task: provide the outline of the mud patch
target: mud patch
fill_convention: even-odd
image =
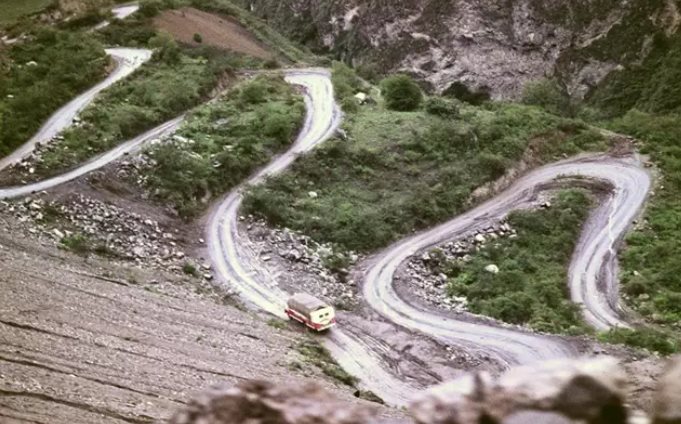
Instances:
[[[225,16],[219,16],[188,7],[177,10],[166,10],[154,20],[154,24],[157,28],[169,32],[179,42],[196,46],[201,44],[242,53],[263,59],[270,59],[274,56],[270,49],[257,39],[252,33],[231,17]],[[197,42],[195,34],[199,34],[201,42]]]

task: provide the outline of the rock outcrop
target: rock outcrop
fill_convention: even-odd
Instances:
[[[672,0],[615,0],[611,1],[533,0],[402,0],[398,1],[374,0],[370,1],[350,0],[321,1],[315,0],[241,0],[242,4],[291,37],[315,49],[333,52],[337,58],[383,72],[405,71],[420,77],[439,93],[447,89],[489,92],[494,98],[513,98],[518,96],[527,82],[549,76],[558,77],[572,95],[582,97],[611,72],[636,63],[648,54],[655,35],[667,35],[676,31],[680,22],[678,3]]]
[[[626,401],[627,377],[617,361],[612,358],[598,358],[555,361],[513,369],[497,378],[485,373],[470,374],[456,380],[436,386],[419,394],[409,408],[414,423],[423,424],[563,424],[569,423],[618,424],[651,421],[639,411],[629,411]],[[226,424],[249,423],[286,424],[387,423],[391,422],[376,417],[375,411],[364,406],[345,404],[334,399],[315,385],[283,387],[264,382],[246,382],[235,387],[210,391],[193,401],[173,418],[172,424]],[[654,423],[679,423],[681,418],[679,381],[681,376],[681,358],[676,358],[660,381],[657,393]]]
[[[188,406],[173,417],[172,424],[283,424],[313,423],[318,424],[364,424],[372,421],[374,414],[371,409],[363,407],[351,407],[339,401],[335,400],[319,387],[313,384],[292,387],[275,385],[269,382],[249,381],[230,388],[212,390],[192,401]]]

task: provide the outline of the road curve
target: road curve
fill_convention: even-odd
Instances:
[[[104,80],[80,95],[54,113],[31,139],[8,156],[0,159],[0,171],[15,163],[20,161],[31,153],[37,144],[46,144],[54,137],[72,124],[73,120],[87,105],[91,103],[98,94],[113,84],[129,75],[140,66],[151,58],[152,51],[145,49],[119,48],[113,48],[105,50],[114,60],[116,64],[114,71]]]
[[[214,207],[208,218],[206,239],[214,270],[219,280],[236,290],[243,300],[275,316],[286,318],[284,312],[285,302],[289,295],[278,287],[275,276],[269,274],[248,242],[238,231],[238,211],[242,201],[242,191],[249,185],[260,183],[268,176],[282,171],[293,162],[298,155],[310,150],[330,137],[340,124],[341,114],[335,102],[328,70],[292,70],[286,72],[286,81],[304,88],[307,113],[303,127],[290,150],[277,158],[243,184],[236,188]],[[360,379],[363,387],[376,393],[389,403],[395,405],[405,405],[416,389],[397,378],[391,370],[386,370],[381,357],[360,339],[336,327],[323,338],[325,346],[344,369]]]
[[[13,198],[27,195],[52,188],[70,181],[103,167],[127,154],[136,152],[145,144],[151,140],[161,138],[174,132],[180,125],[185,117],[183,115],[164,123],[138,136],[119,145],[113,149],[101,155],[94,158],[77,168],[63,174],[34,183],[14,187],[0,188],[0,199]]]
[[[400,264],[418,252],[485,227],[500,220],[511,211],[529,203],[543,186],[560,177],[577,176],[605,182],[612,186],[611,194],[591,213],[575,250],[569,271],[569,286],[572,300],[582,307],[586,322],[601,330],[615,326],[628,327],[618,314],[615,248],[642,207],[650,187],[650,177],[635,159],[617,159],[603,154],[560,162],[537,169],[517,181],[501,194],[460,216],[434,228],[398,242],[376,257],[364,275],[363,289],[365,300],[376,310],[391,321],[410,329],[428,334],[444,342],[494,355],[496,359],[508,365],[530,363],[534,361],[575,355],[575,351],[561,339],[493,326],[461,321],[421,309],[400,299],[393,288],[394,275]]]

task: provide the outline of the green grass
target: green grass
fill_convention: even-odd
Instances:
[[[603,138],[578,122],[555,117],[532,107],[504,104],[491,104],[486,108],[464,107],[460,119],[446,119],[423,112],[395,112],[385,110],[379,102],[345,118],[349,141],[331,140],[309,154],[298,159],[288,171],[248,191],[244,203],[245,211],[266,218],[271,224],[293,228],[324,242],[331,242],[347,250],[370,251],[384,246],[416,230],[429,227],[454,216],[471,207],[470,198],[473,190],[485,183],[495,180],[520,159],[531,145],[534,155],[549,160],[556,155],[603,147]],[[316,199],[307,195],[310,190],[320,194]]]
[[[660,183],[664,188],[657,188],[646,209],[644,223],[628,236],[624,248],[620,253],[622,290],[628,301],[636,310],[651,321],[668,326],[677,325],[681,320],[681,264],[678,259],[681,254],[681,175],[681,149],[678,144],[681,134],[681,115],[657,116],[636,111],[631,111],[625,116],[612,122],[609,126],[614,130],[629,134],[638,138],[644,142],[642,152],[650,155],[662,172],[662,179]]]
[[[43,161],[37,168],[37,173],[41,175],[53,174],[72,167],[176,116],[205,100],[224,72],[230,68],[229,63],[205,58],[201,56],[194,57],[178,52],[177,60],[165,61],[162,53],[130,76],[101,93],[96,100],[81,113],[82,125],[78,127],[71,127],[63,132],[64,140],[43,155]]]
[[[47,29],[40,29],[35,31],[31,41],[14,45],[7,53],[0,52],[0,157],[7,155],[30,138],[50,115],[78,94],[104,78],[108,62],[102,45],[85,34]],[[37,62],[36,66],[27,66],[28,62]]]
[[[589,98],[588,104],[597,108],[610,117],[620,116],[633,108],[656,114],[676,113],[681,112],[681,33],[668,38],[658,33],[652,42],[652,53],[640,64],[633,64],[621,71],[611,73]]]
[[[2,0],[2,11],[0,14],[0,26],[10,25],[16,22],[20,18],[41,11],[54,2],[51,0]]]
[[[353,387],[357,384],[358,380],[353,376],[349,374],[333,359],[328,350],[315,340],[310,339],[301,342],[295,346],[296,350],[304,357],[305,361],[318,367],[326,375],[345,385]]]
[[[149,172],[148,186],[156,195],[157,200],[173,206],[184,217],[192,217],[205,206],[201,201],[208,195],[217,196],[238,184],[258,168],[270,160],[273,155],[285,149],[295,137],[297,130],[302,123],[305,111],[302,97],[280,76],[262,76],[236,87],[220,100],[197,108],[188,118],[177,134],[191,142],[178,141],[153,147],[148,152],[156,163]]]
[[[472,312],[496,318],[508,323],[526,325],[536,330],[555,333],[582,334],[588,329],[582,321],[580,311],[569,299],[567,284],[567,269],[584,221],[588,214],[592,202],[584,192],[577,190],[559,192],[551,208],[543,210],[519,211],[510,214],[509,223],[517,232],[517,238],[504,238],[491,242],[482,250],[472,255],[472,260],[468,262],[457,260],[441,264],[441,268],[449,278],[447,288],[448,293],[453,296],[463,296],[469,299],[469,307]],[[497,265],[500,270],[498,274],[488,273],[484,268],[491,264]]]

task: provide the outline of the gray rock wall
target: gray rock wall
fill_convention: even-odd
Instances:
[[[419,77],[440,93],[454,82],[464,83],[469,88],[489,91],[494,98],[516,98],[527,82],[545,77],[557,77],[574,96],[583,97],[609,73],[638,62],[647,54],[654,35],[675,33],[680,23],[678,0],[324,0],[241,0],[242,4],[294,39],[309,46],[314,50],[333,52],[336,57],[358,65],[371,65],[383,72],[406,71]]]

